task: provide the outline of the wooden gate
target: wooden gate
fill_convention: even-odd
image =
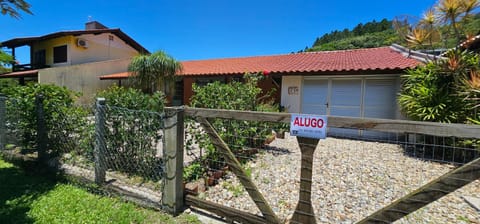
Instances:
[[[287,113],[276,113],[222,110],[185,108],[185,115],[195,118],[204,128],[216,148],[227,162],[230,170],[236,175],[261,212],[262,216],[257,215],[235,209],[187,195],[185,200],[187,205],[207,210],[233,221],[244,223],[280,223],[279,219],[240,164],[228,146],[211,125],[207,118],[218,118],[249,121],[261,121],[290,123],[291,115]],[[388,205],[360,221],[360,223],[375,223],[379,222],[390,223],[403,217],[459,188],[480,178],[480,157],[449,172]],[[451,136],[461,138],[478,138],[480,134],[480,126],[476,125],[450,124],[445,124],[429,122],[416,122],[412,121],[342,117],[328,116],[328,123],[329,127],[345,128],[398,133],[414,133],[438,136]],[[302,155],[299,200],[295,211],[290,223],[315,223],[315,218],[310,199],[312,181],[312,157],[315,147],[310,147],[317,144],[319,140],[304,138],[297,138],[298,142],[308,144],[300,144]]]

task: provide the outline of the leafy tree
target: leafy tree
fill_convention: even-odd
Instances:
[[[33,14],[30,10],[31,5],[25,1],[23,0],[0,0],[0,9],[2,14],[4,15],[8,15],[12,17],[17,19],[21,18],[20,12],[18,11],[22,11],[29,14]]]
[[[480,27],[480,19],[477,10],[479,8],[480,4],[477,0],[439,0],[433,7],[425,12],[419,22],[411,23],[413,22],[407,20],[395,22],[397,32],[399,32],[401,37],[405,37],[412,48],[424,48],[427,46],[434,48],[442,46],[448,48],[455,47],[457,46],[468,37],[477,34]]]
[[[174,80],[176,73],[182,70],[182,66],[180,62],[174,59],[174,58],[162,51],[158,51],[150,55],[139,55],[133,58],[131,62],[128,67],[128,70],[133,74],[130,80],[132,81],[133,85],[143,90],[143,92],[152,94],[158,90],[166,91],[166,85],[170,82]]]

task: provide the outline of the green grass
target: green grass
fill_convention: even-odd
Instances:
[[[0,223],[4,224],[11,223],[122,223],[200,223],[196,217],[191,215],[181,215],[175,218],[164,213],[139,207],[131,203],[127,203],[117,198],[107,197],[93,194],[81,187],[60,181],[58,179],[49,177],[46,173],[33,172],[33,170],[27,171],[11,164],[6,162],[0,156]]]

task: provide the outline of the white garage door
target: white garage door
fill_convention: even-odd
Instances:
[[[395,79],[373,79],[365,78],[351,79],[329,78],[318,79],[312,78],[305,78],[303,84],[301,113],[341,116],[380,118],[394,118],[396,109],[396,83]],[[356,130],[351,130],[329,129],[330,133],[335,132],[342,135],[356,135],[361,134]],[[365,134],[371,135],[375,135],[375,133],[365,132]]]
[[[363,117],[392,119],[395,117],[396,107],[396,89],[394,80],[365,79],[365,84],[364,109],[364,113]]]
[[[328,114],[327,110],[328,106],[329,86],[327,79],[319,79],[317,80],[305,80],[303,84],[302,103],[302,113],[309,114],[315,114],[326,115]]]

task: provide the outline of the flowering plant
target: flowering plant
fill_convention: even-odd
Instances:
[[[246,72],[244,76],[245,80],[249,81],[253,81],[256,82],[261,81],[267,79],[270,73],[270,71],[265,70],[260,72],[252,73]]]

